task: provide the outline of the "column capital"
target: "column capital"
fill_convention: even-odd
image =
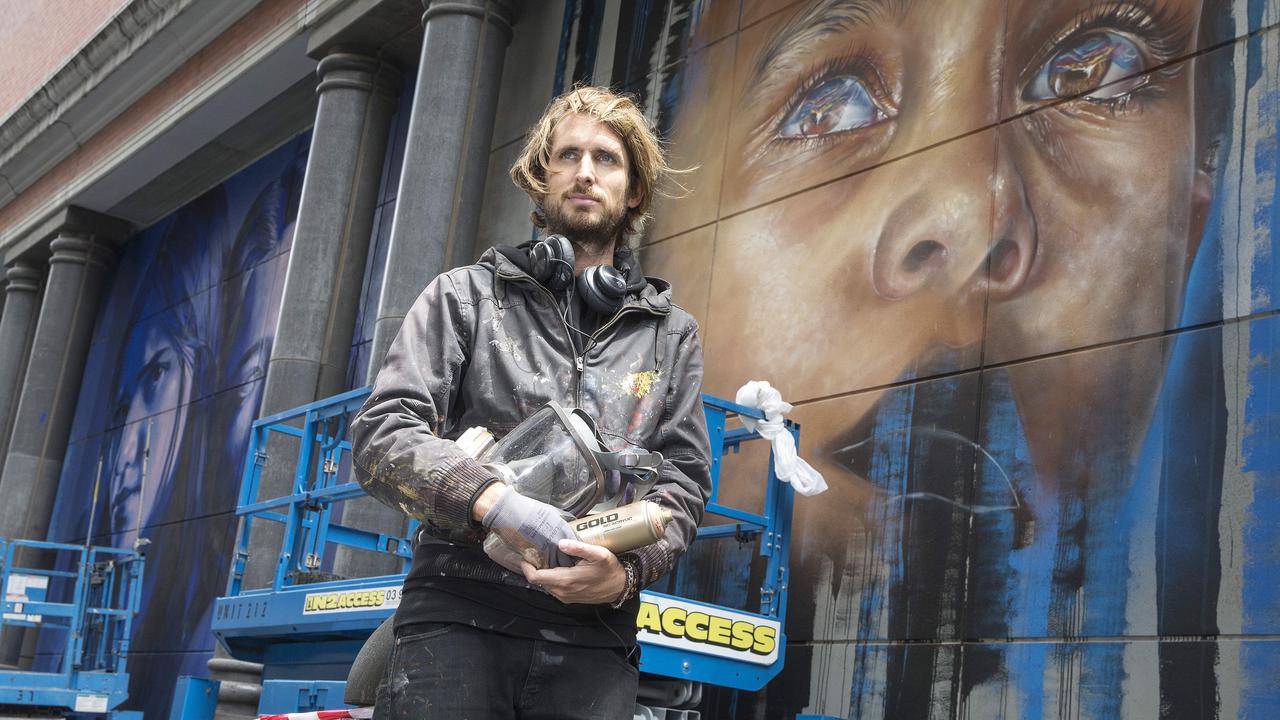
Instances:
[[[18,259],[43,260],[49,257],[49,240],[64,235],[74,235],[93,238],[100,243],[111,245],[123,243],[130,235],[131,225],[127,221],[83,208],[68,205],[51,214],[7,249],[4,255],[6,265]]]
[[[71,263],[87,265],[94,264],[108,268],[114,261],[114,251],[110,244],[86,234],[70,232],[64,232],[50,242],[51,256],[49,260],[50,265],[61,263]]]
[[[395,97],[402,79],[399,69],[387,61],[354,49],[336,48],[319,61],[316,73],[320,80],[316,92],[320,95],[330,90],[342,88],[354,89],[377,93],[389,97]]]
[[[513,26],[516,20],[516,2],[512,0],[422,0],[424,11],[421,22],[424,28],[431,19],[452,14],[466,14],[485,19],[500,30],[509,44],[513,36]]]
[[[36,292],[43,274],[41,267],[35,263],[24,260],[18,260],[9,264],[5,275],[7,282],[5,288],[6,294],[20,291],[27,292]]]

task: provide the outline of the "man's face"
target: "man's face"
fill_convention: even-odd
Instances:
[[[577,243],[590,247],[603,247],[616,238],[624,220],[627,209],[636,207],[640,201],[638,194],[629,194],[629,160],[621,139],[608,127],[588,116],[573,114],[561,119],[553,133],[547,182],[549,190],[543,201],[549,230],[564,234]]]
[[[1118,340],[1164,329],[1176,320],[1188,259],[1199,231],[1192,217],[1207,197],[1207,184],[1197,170],[1191,64],[1147,72],[1189,52],[1200,12],[1199,0],[1111,3],[1076,0],[1052,3],[1012,0],[979,0],[921,3],[835,0],[803,4],[740,33],[734,67],[710,68],[705,78],[735,78],[715,259],[708,345],[709,376],[721,390],[754,375],[783,378],[790,398],[805,399],[849,392],[933,371],[959,370]],[[1010,370],[1021,412],[1070,428],[1104,405],[1149,402],[1159,377],[1138,377],[1107,353],[1077,353],[1054,384],[1017,365]],[[686,112],[695,114],[700,91],[693,89]]]

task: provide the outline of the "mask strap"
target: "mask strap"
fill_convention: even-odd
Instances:
[[[618,452],[601,453],[596,456],[602,468],[609,470],[616,470],[622,473],[636,475],[651,471],[656,471],[664,460],[660,452],[629,449]]]

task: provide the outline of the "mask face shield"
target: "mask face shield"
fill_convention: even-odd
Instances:
[[[519,425],[480,458],[504,481],[523,495],[549,504],[577,517],[602,504],[616,503],[630,485],[621,475],[650,475],[656,478],[656,470],[662,459],[660,454],[634,450],[610,452],[590,417],[580,410],[567,410],[556,403],[550,402]]]

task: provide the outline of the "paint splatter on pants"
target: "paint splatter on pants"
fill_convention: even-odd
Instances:
[[[456,624],[442,623],[425,625],[431,629],[397,638],[386,676],[379,688],[374,720],[417,720],[443,718],[462,720],[619,720],[632,718],[639,673],[621,649],[579,647],[544,641],[510,637]]]

